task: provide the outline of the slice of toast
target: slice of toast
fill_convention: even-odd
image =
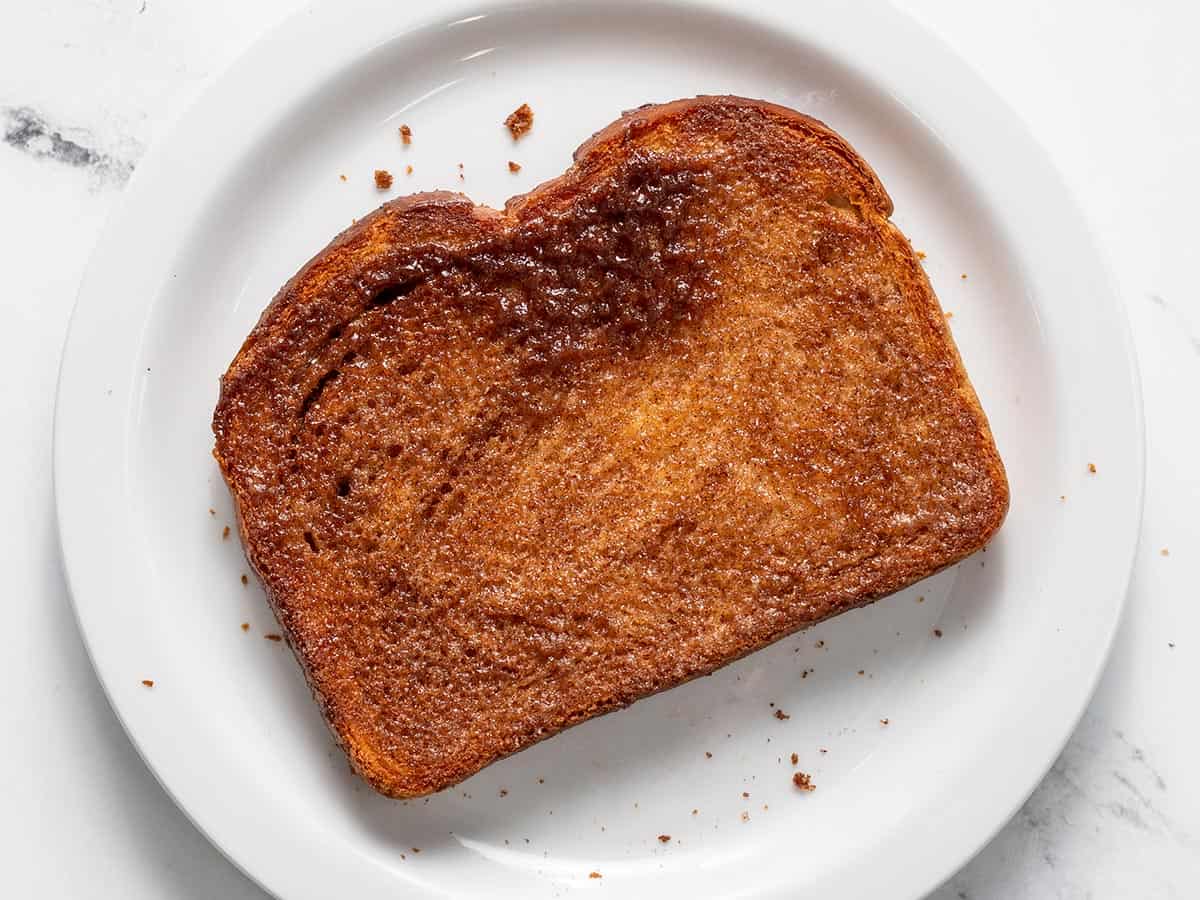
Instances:
[[[412,797],[436,791],[573,724],[701,675],[797,630],[907,586],[980,549],[1000,526],[1009,502],[1003,466],[934,294],[907,240],[889,221],[893,204],[871,168],[829,127],[784,107],[732,97],[703,97],[633,110],[584,143],[567,173],[495,211],[451,193],[420,194],[390,202],[339,236],[281,289],[225,374],[214,419],[215,453],[236,501],[244,546],[333,731],[362,777],[387,796]]]

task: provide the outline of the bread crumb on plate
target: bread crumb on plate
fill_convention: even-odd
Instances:
[[[527,103],[523,103],[505,119],[504,124],[510,132],[514,140],[518,140],[531,129],[533,121],[533,111]]]

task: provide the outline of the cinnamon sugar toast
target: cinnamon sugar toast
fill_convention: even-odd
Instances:
[[[1009,501],[1004,469],[931,287],[908,241],[889,221],[893,204],[873,171],[841,137],[814,119],[772,104],[732,97],[701,97],[631,111],[584,143],[567,173],[493,211],[451,192],[394,199],[344,232],[282,288],[223,377],[214,422],[217,458],[237,504],[242,540],[330,726],[358,772],[387,796],[414,797],[454,784],[490,763],[574,724],[706,673],[797,630],[910,585],[980,549],[1002,523]]]

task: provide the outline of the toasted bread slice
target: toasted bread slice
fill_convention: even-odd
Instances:
[[[281,289],[227,371],[215,415],[216,454],[239,510],[242,540],[326,717],[357,771],[387,796],[412,798],[456,783],[490,763],[574,724],[708,672],[781,637],[909,585],[983,547],[1005,518],[1009,494],[1001,460],[928,281],[907,240],[889,221],[892,203],[873,171],[842,138],[816,120],[773,104],[731,97],[702,97],[633,110],[583,144],[567,173],[494,211],[453,193],[420,194],[390,202],[339,236]]]

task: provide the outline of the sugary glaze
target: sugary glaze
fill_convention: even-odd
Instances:
[[[631,112],[582,147],[570,172],[495,212],[454,194],[419,195],[390,203],[337,239],[282,289],[226,374],[214,421],[216,453],[239,507],[243,540],[327,717],[358,771],[387,795],[416,796],[456,782],[496,759],[580,721],[714,669],[795,630],[903,587],[979,549],[1000,525],[1009,502],[1003,467],[932,292],[908,243],[888,220],[892,206],[874,174],[840,138],[816,121],[770,104],[723,97],[683,101]]]

